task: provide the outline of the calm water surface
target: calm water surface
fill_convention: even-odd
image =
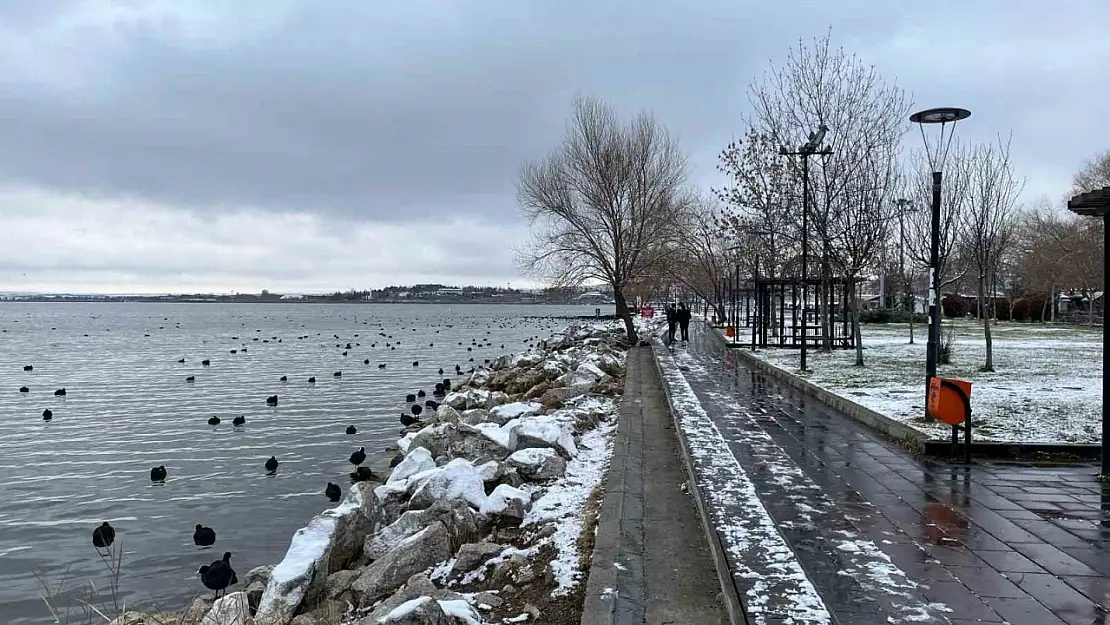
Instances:
[[[322,491],[329,480],[347,489],[350,451],[365,445],[370,466],[382,468],[389,462],[385,447],[396,440],[405,396],[451,375],[457,363],[465,369],[502,354],[527,351],[531,336],[545,337],[567,321],[525,317],[593,314],[593,307],[524,306],[157,304],[122,303],[56,304],[0,303],[0,624],[50,623],[37,576],[60,592],[63,605],[91,581],[107,588],[109,574],[91,546],[91,530],[105,520],[112,522],[124,551],[120,599],[146,609],[178,609],[204,591],[194,571],[229,549],[240,577],[254,566],[279,562],[294,532],[329,504]],[[192,544],[192,530],[200,522],[217,530],[216,547],[203,551]],[[163,464],[169,473],[164,485],[149,482],[149,468]],[[273,454],[281,463],[276,475],[267,475],[262,464]],[[231,427],[233,416],[245,415],[245,427]],[[279,406],[267,407],[265,397],[279,394]],[[224,421],[216,427],[205,423],[214,414]],[[48,407],[55,417],[44,423],[41,412]],[[348,424],[358,427],[358,435],[344,435]],[[65,387],[68,395],[55,398],[54,390]]]

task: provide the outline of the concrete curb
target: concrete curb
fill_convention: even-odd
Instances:
[[[731,350],[757,371],[805,394],[894,440],[915,453],[924,453],[929,436],[916,429],[826,389],[782,368],[762,360],[748,350],[732,346]],[[720,340],[723,346],[727,346],[728,342],[718,329],[707,326],[711,328],[713,336]]]
[[[646,603],[642,544],[622,543],[622,523],[627,520],[642,520],[644,488],[640,475],[642,470],[634,465],[638,458],[629,448],[642,444],[642,428],[632,416],[639,414],[642,398],[635,386],[640,384],[640,360],[633,357],[637,350],[646,348],[632,347],[627,358],[626,385],[618,411],[618,422],[613,451],[605,483],[605,493],[599,512],[599,520],[585,591],[581,625],[640,625],[644,623]],[[621,555],[627,563],[621,569],[614,566]]]
[[[696,502],[704,533],[713,559],[721,589],[721,594],[731,625],[750,625],[724,551],[724,547],[712,526],[707,505],[697,481],[689,443],[678,420],[670,387],[666,382],[659,359],[655,357],[656,341],[652,341],[653,360],[660,376],[664,381],[663,386],[681,451],[690,491]]]

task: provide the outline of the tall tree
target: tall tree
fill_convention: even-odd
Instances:
[[[982,321],[986,348],[984,371],[994,371],[990,315],[996,295],[991,280],[1005,247],[1013,235],[1016,203],[1025,183],[1016,177],[1010,155],[1010,138],[1003,142],[1000,138],[997,144],[981,144],[961,155],[969,159],[966,165],[968,173],[968,200],[966,209],[958,215],[960,242],[977,273],[978,315]]]
[[[572,114],[563,142],[545,158],[523,165],[518,184],[518,201],[534,232],[531,239],[517,256],[522,269],[558,285],[598,281],[613,288],[617,315],[624,321],[630,342],[638,339],[625,291],[642,276],[658,274],[679,248],[679,238],[692,203],[685,187],[687,163],[676,139],[648,113],[641,113],[630,122],[623,122],[612,107],[595,97],[576,97]]]
[[[726,318],[725,296],[723,284],[740,256],[738,248],[728,239],[721,236],[719,224],[720,208],[714,198],[698,195],[675,263],[671,265],[673,278],[695,294],[709,303],[717,317],[722,320]]]
[[[1084,167],[1073,176],[1073,193],[1080,193],[1103,188],[1110,187],[1110,149],[1085,163]]]
[[[862,165],[861,169],[849,177],[838,199],[840,206],[836,212],[831,235],[831,258],[841,273],[849,282],[848,294],[851,313],[851,328],[856,348],[856,366],[864,366],[863,348],[859,320],[859,301],[856,282],[866,268],[875,266],[888,235],[888,228],[897,208],[896,200],[893,196],[897,189],[896,154],[898,145],[885,145],[869,151],[862,155],[847,155]]]
[[[823,349],[831,349],[829,318],[829,288],[837,214],[846,207],[845,196],[855,176],[863,175],[875,153],[888,154],[899,144],[908,124],[909,103],[903,90],[894,83],[887,82],[876,69],[859,58],[831,45],[830,33],[809,43],[801,41],[789,53],[782,66],[773,66],[766,76],[749,87],[749,95],[753,110],[753,124],[777,145],[795,148],[806,142],[811,132],[823,125],[828,128],[825,142],[835,151],[830,157],[810,158],[811,198],[809,205],[809,222],[814,234],[823,285],[821,292]],[[800,163],[792,160],[791,164],[800,172]]]

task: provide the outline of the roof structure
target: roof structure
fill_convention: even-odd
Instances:
[[[1105,216],[1110,210],[1110,187],[1102,188],[1079,194],[1071,198],[1068,202],[1068,209],[1077,214],[1088,216]]]

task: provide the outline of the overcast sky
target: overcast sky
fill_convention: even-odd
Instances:
[[[748,85],[798,42],[832,30],[834,43],[858,54],[908,91],[918,107],[961,105],[974,113],[958,130],[960,138],[987,140],[1012,130],[1017,172],[1027,179],[1025,199],[1064,197],[1073,170],[1110,144],[1105,114],[1110,98],[1106,67],[1110,59],[1110,3],[1105,0],[932,0],[829,0],[817,2],[499,0],[374,2],[363,0],[0,0],[0,291],[135,292],[246,291],[308,292],[415,282],[523,285],[510,247],[526,235],[515,204],[515,179],[522,161],[542,156],[559,140],[575,92],[595,93],[629,114],[647,108],[682,138],[695,184],[717,184],[716,156],[725,143],[743,131]],[[905,135],[908,148],[921,144],[917,133]]]

